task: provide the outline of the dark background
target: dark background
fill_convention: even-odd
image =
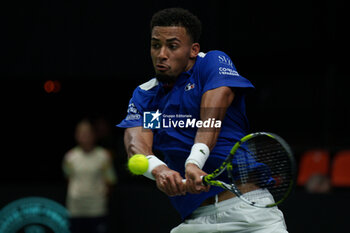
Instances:
[[[130,176],[124,167],[126,161],[122,143],[122,130],[112,127],[125,117],[128,101],[134,88],[152,77],[153,71],[149,54],[149,22],[153,13],[165,7],[181,6],[190,10],[200,18],[203,24],[201,51],[224,50],[231,58],[239,73],[250,80],[257,88],[247,99],[247,112],[251,125],[251,131],[269,131],[279,134],[289,142],[298,161],[304,151],[311,148],[329,149],[332,155],[341,149],[349,148],[350,112],[348,105],[349,97],[348,91],[349,81],[348,60],[349,44],[347,12],[344,1],[327,0],[322,2],[304,1],[203,1],[90,1],[40,1],[12,2],[2,8],[1,51],[1,105],[2,161],[0,166],[2,190],[1,207],[18,198],[30,195],[48,196],[64,204],[65,184],[61,169],[61,163],[64,153],[75,145],[74,136],[74,127],[81,118],[88,116],[96,118],[101,116],[108,120],[116,143],[110,145],[116,153],[115,165],[120,179],[113,197],[113,216],[120,220],[113,227],[121,232],[134,232],[127,228],[128,219],[137,215],[133,210],[135,199],[144,198],[142,204],[149,208],[157,203],[152,196],[155,192],[163,206],[155,208],[152,215],[158,220],[160,232],[176,225],[180,220],[163,195],[156,190],[153,183],[143,179]],[[302,212],[309,218],[298,216],[309,199],[320,201],[311,205],[317,206],[327,200],[328,209],[338,198],[347,197],[347,190],[338,196],[310,198],[300,186],[288,205],[284,207],[288,225],[292,232],[301,232],[309,226],[322,222],[318,217],[326,219],[333,214],[325,214],[311,218],[307,210]],[[58,80],[62,87],[58,93],[45,93],[44,84],[46,80]],[[153,225],[153,232],[157,231],[157,225]],[[298,209],[294,203],[302,203]],[[169,215],[166,221],[161,219]]]

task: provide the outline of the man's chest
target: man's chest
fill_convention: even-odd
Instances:
[[[174,86],[170,92],[166,93],[159,93],[159,95],[156,99],[156,108],[160,110],[163,114],[167,114],[171,115],[178,114],[192,115],[192,117],[200,116],[199,115],[202,92],[201,87],[194,77],[190,77],[183,82],[179,85]]]

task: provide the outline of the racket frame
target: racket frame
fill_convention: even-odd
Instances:
[[[272,133],[264,132],[255,132],[257,133],[252,133],[245,136],[235,143],[225,161],[215,170],[212,173],[202,177],[202,183],[205,185],[212,185],[220,187],[224,189],[232,192],[243,201],[253,206],[263,208],[270,208],[278,205],[285,201],[290,195],[295,186],[296,175],[297,173],[296,167],[296,163],[292,152],[287,142],[277,135]],[[236,185],[232,173],[233,169],[232,160],[236,152],[241,145],[245,142],[255,137],[261,136],[264,135],[272,138],[281,144],[286,151],[290,161],[292,177],[287,190],[281,199],[276,202],[269,204],[263,205],[247,200]],[[230,184],[214,179],[225,171],[227,170],[228,177],[231,183]]]

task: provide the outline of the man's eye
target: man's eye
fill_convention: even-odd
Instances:
[[[160,48],[160,45],[159,44],[153,44],[150,46],[154,49],[156,49]]]
[[[177,49],[178,47],[178,45],[176,44],[170,44],[169,47],[171,49]]]

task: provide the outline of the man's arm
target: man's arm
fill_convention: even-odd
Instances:
[[[226,113],[227,108],[230,106],[234,98],[234,94],[233,90],[229,87],[225,86],[210,90],[204,93],[201,100],[201,109],[200,116],[202,121],[212,118],[223,121]],[[193,163],[188,163],[186,166],[186,178],[187,180],[186,185],[187,191],[194,193],[199,193],[203,191],[208,191],[209,187],[202,186],[202,181],[200,177],[207,174],[198,167],[198,166]],[[220,130],[219,128],[198,128],[194,143],[203,143],[207,145],[211,151],[215,146]]]
[[[153,132],[149,129],[144,129],[140,126],[141,127],[136,127],[128,128],[125,130],[124,137],[124,142],[128,158],[132,157],[134,154],[138,154],[138,153],[146,155],[151,155],[153,154],[152,150],[153,140]]]
[[[141,127],[132,127],[125,130],[124,138],[124,142],[128,156],[129,158],[135,154],[153,155],[152,149],[153,141],[153,132],[149,129],[145,129]],[[168,196],[183,195],[185,194],[185,185],[183,184],[181,175],[177,172],[168,168],[166,165],[162,165],[155,167],[152,171],[152,175],[155,177],[158,189],[159,189],[168,195]]]

